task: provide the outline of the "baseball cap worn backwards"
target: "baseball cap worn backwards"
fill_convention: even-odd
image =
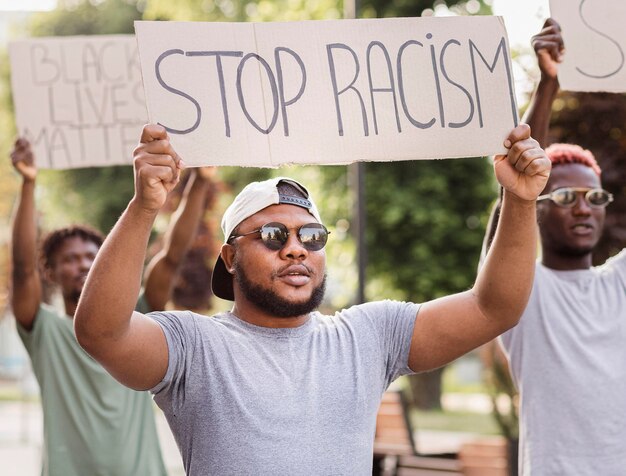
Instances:
[[[249,183],[236,197],[224,213],[221,225],[226,243],[236,227],[247,218],[269,206],[279,204],[290,204],[305,208],[321,224],[321,219],[318,211],[307,190],[304,186],[292,179],[284,177],[277,177],[266,181]],[[233,285],[233,278],[226,268],[220,254],[217,259],[213,270],[211,286],[213,292],[217,297],[228,300],[234,300]],[[300,191],[305,198],[280,193],[277,186],[283,182],[293,186]]]

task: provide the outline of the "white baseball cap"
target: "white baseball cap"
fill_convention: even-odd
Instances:
[[[306,188],[295,180],[283,176],[260,182],[253,182],[247,185],[235,198],[224,214],[221,223],[222,230],[224,234],[224,242],[226,243],[237,226],[246,219],[269,206],[279,204],[289,204],[304,208],[321,224],[319,213]],[[211,286],[214,294],[218,297],[228,300],[234,300],[233,283],[233,276],[228,272],[220,254],[217,259],[213,270]],[[291,195],[281,194],[278,189],[278,185],[283,182],[293,186],[300,191],[305,198]]]

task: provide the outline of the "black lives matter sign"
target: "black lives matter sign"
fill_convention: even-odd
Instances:
[[[38,164],[44,168],[69,168],[132,163],[132,152],[138,141],[142,125],[147,122],[147,116],[136,42],[134,35],[111,35],[28,39],[10,43],[11,74],[13,97],[19,134],[29,139],[37,156]]]

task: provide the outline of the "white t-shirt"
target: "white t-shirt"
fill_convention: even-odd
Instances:
[[[529,303],[518,325],[503,335],[501,341],[510,361],[513,378],[521,395],[520,428],[520,475],[626,476],[626,249],[602,266],[586,270],[556,271],[537,263],[535,280]]]

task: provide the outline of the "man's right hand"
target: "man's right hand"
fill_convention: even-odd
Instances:
[[[139,144],[134,152],[135,186],[135,196],[133,200],[144,210],[155,213],[163,206],[169,192],[175,187],[179,180],[181,171],[184,167],[184,163],[172,147],[167,132],[164,127],[154,124],[149,124],[144,126]]]
[[[15,141],[13,149],[10,155],[12,163],[15,168],[25,181],[34,181],[37,174],[37,168],[35,164],[34,155],[32,152],[29,141],[24,138],[19,138]]]
[[[543,78],[552,79],[557,79],[558,65],[562,62],[565,49],[560,26],[554,19],[548,18],[544,24],[541,32],[533,36],[531,42],[538,59],[538,64]]]

